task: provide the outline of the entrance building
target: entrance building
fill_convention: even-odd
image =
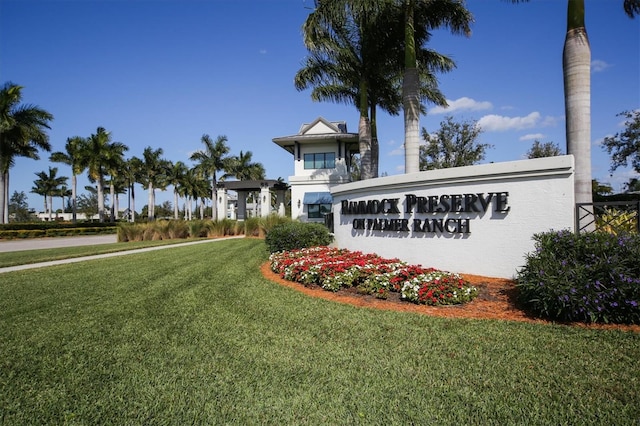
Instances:
[[[351,182],[351,163],[352,155],[359,152],[359,138],[357,133],[348,133],[346,122],[342,121],[328,121],[321,116],[310,123],[303,124],[297,134],[293,135],[274,138],[273,142],[292,154],[294,159],[294,175],[288,178],[291,189],[291,218],[307,222],[324,222],[324,215],[331,212],[333,200],[330,190],[335,185]]]

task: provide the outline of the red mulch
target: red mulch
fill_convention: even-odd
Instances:
[[[433,316],[452,318],[489,319],[517,321],[544,324],[552,324],[552,322],[531,317],[515,306],[515,286],[513,281],[506,279],[485,277],[475,275],[461,274],[463,278],[467,280],[479,290],[479,294],[476,299],[463,305],[443,306],[437,307],[422,305],[401,301],[397,293],[391,293],[387,300],[376,299],[374,296],[358,294],[354,289],[341,290],[335,293],[325,290],[318,286],[312,286],[308,287],[301,284],[285,280],[280,277],[270,269],[270,265],[267,261],[261,268],[262,274],[268,279],[279,284],[289,287],[311,296],[360,307],[418,313]],[[576,326],[594,329],[615,329],[640,333],[640,325],[595,324],[571,323],[565,325]]]

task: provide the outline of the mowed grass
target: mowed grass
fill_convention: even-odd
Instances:
[[[557,425],[568,424],[637,425],[640,418],[640,338],[639,334],[517,322],[443,319],[413,314],[372,310],[315,299],[264,279],[258,269],[267,257],[264,242],[254,239],[237,239],[0,275],[0,423],[11,424],[408,424]]]

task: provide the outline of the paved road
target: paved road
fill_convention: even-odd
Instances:
[[[221,238],[192,241],[183,243],[144,248],[103,254],[59,260],[0,268],[0,274],[8,272],[18,271],[28,269],[40,268],[49,266],[80,262],[82,261],[127,255],[137,253],[167,249],[188,245],[202,244],[220,241],[227,239],[244,238],[244,235]],[[0,247],[6,244],[19,243],[30,243],[23,246],[29,248],[24,248],[18,249],[16,245],[14,250],[29,250],[41,248],[69,247],[74,246],[97,244],[116,243],[116,236],[112,235],[106,236],[76,237],[65,238],[35,239],[28,241],[14,241],[0,242]]]
[[[90,245],[108,244],[117,242],[117,235],[114,234],[110,235],[87,236],[65,237],[38,238],[19,240],[0,240],[0,252],[8,252],[28,250],[67,247]]]

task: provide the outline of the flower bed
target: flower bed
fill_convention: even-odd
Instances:
[[[345,288],[355,288],[359,293],[372,295],[381,299],[386,299],[390,292],[398,292],[402,300],[420,304],[425,304],[433,306],[461,304],[473,300],[478,294],[477,288],[471,285],[458,274],[407,264],[397,259],[386,259],[376,255],[322,246],[274,253],[270,257],[271,269],[284,279],[307,285],[318,285],[326,290],[336,292]]]

